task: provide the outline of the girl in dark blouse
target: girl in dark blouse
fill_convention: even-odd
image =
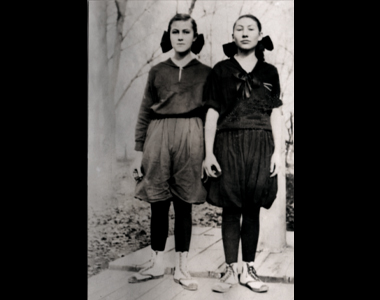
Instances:
[[[174,47],[174,56],[165,61],[158,64],[150,70],[136,125],[135,138],[136,159],[132,165],[132,171],[137,182],[135,193],[135,198],[151,203],[151,241],[152,255],[149,265],[129,279],[129,283],[134,283],[163,277],[165,270],[163,258],[168,232],[168,215],[171,202],[173,202],[175,213],[175,222],[174,227],[176,258],[174,281],[187,290],[197,290],[197,282],[191,278],[187,268],[187,257],[190,245],[192,222],[192,204],[206,202],[206,190],[201,181],[202,165],[204,154],[203,122],[204,116],[202,95],[204,86],[211,68],[202,64],[190,54],[190,50],[196,54],[200,52],[204,42],[203,35],[197,33],[197,25],[190,15],[178,14],[169,21],[168,32],[164,32],[161,43],[162,51],[166,52]]]
[[[218,292],[225,292],[238,282],[237,269],[239,242],[241,237],[243,266],[240,282],[256,292],[265,292],[269,289],[258,277],[254,268],[254,262],[259,233],[259,213],[261,207],[269,209],[276,197],[277,189],[277,175],[281,166],[280,151],[281,107],[279,76],[276,68],[264,61],[263,49],[273,50],[273,44],[268,36],[262,38],[261,25],[258,19],[251,15],[243,15],[238,18],[233,27],[233,42],[223,45],[225,54],[231,58],[216,64],[209,76],[204,95],[205,105],[208,109],[205,126],[205,141],[206,155],[203,163],[205,172],[208,177],[208,202],[213,205],[223,207],[222,218],[222,233],[226,264],[225,276],[211,288]],[[242,215],[242,225],[239,224]]]

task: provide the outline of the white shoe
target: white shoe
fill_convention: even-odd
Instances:
[[[156,251],[152,250],[151,254],[151,258],[149,262],[148,266],[141,270],[133,276],[128,279],[129,284],[130,283],[134,283],[146,281],[148,280],[162,278],[164,275],[165,271],[165,267],[163,263],[163,258],[164,252],[162,251]]]
[[[231,287],[235,286],[238,282],[238,274],[237,263],[231,263],[230,265],[226,264],[226,271],[224,275],[212,288],[213,291],[223,293],[228,291]]]
[[[255,268],[254,270],[253,262],[243,262],[243,268],[242,273],[240,276],[240,282],[241,284],[246,286],[255,292],[267,292],[269,288],[268,286],[261,281],[257,274]]]
[[[194,291],[198,289],[198,282],[192,278],[187,268],[187,260],[188,252],[176,252],[176,259],[175,272],[173,278],[175,282],[179,284],[185,289],[189,290]]]

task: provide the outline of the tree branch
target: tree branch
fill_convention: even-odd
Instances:
[[[146,38],[157,33],[158,32],[151,32],[151,33],[143,37],[145,38],[141,39],[135,43],[125,47],[126,48],[122,48],[121,51],[122,51],[138,44],[145,40]]]
[[[294,60],[292,60],[292,65],[289,71],[288,70],[288,75],[286,80],[287,82],[291,74],[294,67]]]
[[[239,17],[241,15],[243,6],[244,6],[245,2],[245,0],[244,0],[241,7],[239,13]]]
[[[141,14],[137,17],[125,34],[122,38],[121,42],[123,42],[125,38],[126,38],[128,34],[134,26],[136,23],[141,17],[144,13],[152,7],[155,2],[152,2],[149,7],[145,8]]]
[[[294,55],[287,47],[282,45],[278,45],[278,46],[283,48],[289,53],[290,53],[293,57]]]
[[[159,46],[153,53],[151,57],[149,58],[145,64],[143,64],[129,83],[118,100],[115,106],[115,108],[117,108],[122,99],[131,86],[134,81],[141,76],[147,73],[148,72],[141,73],[141,72],[145,66],[146,66],[161,55],[161,52],[159,55],[155,56],[154,55],[161,47]]]
[[[273,1],[269,2],[267,3],[269,3],[266,8],[265,10],[261,15],[261,17],[265,15],[268,11],[271,6],[272,4],[273,6]]]
[[[209,45],[210,43],[210,66],[212,66],[212,57],[213,59],[212,50],[212,26],[210,26]],[[216,10],[216,6],[217,2],[215,1],[214,5],[214,9],[212,14],[211,25],[213,22],[214,17]]]
[[[118,1],[115,0],[115,4],[117,9],[117,16],[116,21],[117,21],[122,17],[122,13],[121,13]]]
[[[191,3],[188,14],[191,15],[193,11],[195,4],[196,0],[192,0]]]

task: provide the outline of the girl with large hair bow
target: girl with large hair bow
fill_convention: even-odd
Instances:
[[[205,88],[205,105],[208,109],[205,124],[205,150],[204,169],[207,176],[208,194],[207,201],[212,205],[223,207],[222,218],[222,235],[226,266],[226,273],[213,287],[213,291],[226,292],[233,286],[239,282],[237,269],[239,242],[241,238],[243,267],[240,278],[240,284],[244,285],[256,292],[266,292],[269,288],[259,278],[254,268],[254,263],[259,234],[259,215],[261,207],[269,209],[276,197],[277,189],[277,175],[281,167],[280,149],[281,113],[280,87],[277,69],[272,65],[264,62],[264,49],[273,50],[273,45],[269,36],[263,37],[261,23],[255,16],[249,14],[240,16],[233,26],[233,42],[223,45],[224,53],[230,58],[216,64],[211,72]]]
[[[135,142],[136,158],[132,165],[132,172],[137,183],[135,191],[135,198],[151,203],[151,258],[148,265],[129,279],[129,283],[134,283],[164,277],[165,267],[163,259],[168,232],[168,215],[171,202],[173,202],[175,214],[174,232],[176,257],[174,281],[189,290],[197,290],[198,283],[191,277],[187,267],[187,258],[190,245],[192,226],[192,205],[206,202],[206,190],[201,181],[202,167],[202,161],[204,157],[204,146],[203,125],[204,113],[202,96],[204,86],[211,68],[203,64],[191,55],[191,51],[197,55],[202,49],[204,42],[202,34],[198,34],[196,21],[186,14],[176,14],[169,22],[168,31],[163,34],[161,44],[162,51],[167,52],[173,48],[174,56],[162,62],[151,68],[139,112],[135,133]]]

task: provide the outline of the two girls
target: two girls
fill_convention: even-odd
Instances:
[[[198,53],[203,45],[203,36],[198,35],[195,21],[188,15],[179,14],[172,18],[161,43],[164,53],[174,47],[174,57],[153,67],[150,72],[136,127],[136,144],[137,158],[132,167],[138,180],[135,197],[151,204],[151,238],[152,256],[149,266],[131,278],[128,282],[139,282],[164,276],[162,258],[168,231],[168,210],[172,201],[175,209],[175,233],[176,263],[174,280],[185,288],[191,290],[197,290],[197,282],[191,278],[187,268],[187,258],[191,235],[191,204],[202,203],[207,199],[210,204],[223,207],[222,222],[223,244],[227,268],[225,274],[211,289],[218,292],[225,292],[238,283],[237,259],[240,238],[242,242],[243,269],[239,282],[256,292],[265,292],[269,288],[260,281],[253,266],[259,233],[259,213],[261,207],[269,208],[276,197],[277,187],[277,176],[280,166],[280,143],[279,138],[281,113],[278,107],[283,103],[279,98],[280,89],[278,74],[275,67],[264,62],[263,50],[273,48],[269,37],[263,37],[259,20],[251,15],[242,15],[233,26],[233,42],[223,46],[225,54],[231,58],[216,64],[212,70],[191,57],[191,51]],[[207,193],[200,179],[204,169],[208,177]],[[203,118],[204,108],[208,109],[205,124],[205,139],[203,139]],[[240,227],[241,215],[244,219]]]

